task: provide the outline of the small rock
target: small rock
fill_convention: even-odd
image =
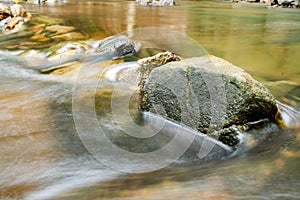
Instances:
[[[46,33],[39,33],[41,34],[36,34],[31,37],[30,39],[38,42],[47,42],[51,40],[49,37],[48,38]]]
[[[4,24],[4,28],[8,30],[13,30],[16,26],[17,25],[21,22],[23,22],[23,18],[21,17],[14,17],[12,18],[7,22]]]
[[[57,35],[58,35],[70,32],[76,29],[75,28],[75,27],[68,26],[56,25],[50,25],[52,26],[47,26],[45,29],[45,31],[51,32],[56,34]]]
[[[7,18],[11,16],[10,9],[8,6],[2,3],[0,3],[0,20],[6,19]]]
[[[25,9],[19,4],[15,4],[10,7],[11,13],[12,16],[15,17],[19,16],[20,17],[25,17],[23,16],[27,14],[24,13],[26,13]]]
[[[139,82],[138,85],[141,89],[143,87],[146,80],[149,76],[150,73],[153,69],[173,61],[180,61],[181,59],[180,57],[171,52],[167,51],[167,52],[158,53],[158,54],[153,56],[141,59],[136,62],[141,66],[137,69],[138,71],[138,78]]]

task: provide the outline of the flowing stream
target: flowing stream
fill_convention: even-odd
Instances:
[[[82,62],[83,70],[89,69],[86,76],[81,78],[64,75],[41,74],[35,69],[30,67],[16,55],[21,50],[8,50],[11,46],[31,39],[25,33],[0,35],[0,199],[20,199],[33,200],[56,199],[156,199],[300,199],[300,69],[299,65],[300,45],[300,11],[291,9],[276,9],[258,6],[207,1],[178,1],[179,5],[174,7],[151,7],[137,6],[134,1],[89,1],[71,0],[53,5],[24,4],[24,7],[35,16],[45,15],[64,19],[67,26],[74,26],[81,32],[96,40],[124,32],[133,39],[139,28],[149,27],[137,38],[144,41],[143,45],[148,47],[174,51],[187,57],[209,53],[223,58],[243,68],[255,78],[265,84],[276,98],[288,128],[278,130],[271,125],[256,133],[261,136],[261,140],[255,147],[231,156],[223,156],[215,161],[207,160],[196,161],[192,150],[175,160],[166,160],[167,165],[162,169],[141,173],[126,173],[126,169],[138,172],[157,163],[145,154],[146,163],[135,162],[129,157],[122,157],[104,140],[97,140],[93,133],[104,133],[117,145],[126,150],[141,153],[154,151],[170,141],[168,134],[174,132],[195,133],[188,128],[149,114],[140,115],[133,109],[126,109],[127,115],[138,116],[139,121],[129,121],[118,114],[123,112],[120,102],[133,94],[133,86],[116,82],[118,71],[127,68],[126,64],[107,69],[103,62],[90,60]],[[133,136],[145,133],[145,138],[133,140],[121,134],[125,133]],[[106,70],[105,79],[88,79],[99,76]],[[227,149],[220,144],[217,147],[226,155]],[[159,30],[154,41],[151,30]],[[37,64],[38,60],[25,59],[33,64]],[[149,134],[161,133],[149,140]],[[175,148],[166,153],[176,152]],[[153,127],[146,125],[154,123]]]

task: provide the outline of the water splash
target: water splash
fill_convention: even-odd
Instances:
[[[138,66],[139,65],[135,62],[125,62],[123,63],[117,64],[110,66],[109,67],[105,69],[104,74],[105,79],[109,80],[114,82],[119,80],[119,73],[124,70],[130,68],[137,68]]]
[[[292,129],[296,129],[300,128],[300,110],[292,107],[283,103],[276,101],[279,109],[281,113],[281,117],[283,121],[287,127]]]

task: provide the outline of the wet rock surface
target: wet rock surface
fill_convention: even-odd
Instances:
[[[81,65],[86,62],[90,62],[94,63],[109,60],[117,60],[132,54],[139,51],[141,45],[138,43],[131,40],[127,37],[123,35],[119,35],[117,36],[113,36],[97,41],[93,41],[63,42],[57,44],[45,50],[29,50],[21,53],[20,56],[24,58],[23,61],[26,62],[29,67],[36,69],[43,73],[47,73],[62,74],[67,72],[73,70]],[[39,62],[31,62],[36,59]]]
[[[169,119],[177,121],[204,133],[213,135],[215,131],[222,130],[217,137],[221,141],[233,146],[238,143],[237,132],[233,129],[224,130],[227,128],[238,125],[244,125],[250,122],[255,122],[263,119],[272,122],[276,121],[276,115],[278,111],[275,99],[264,86],[255,80],[243,70],[222,59],[212,56],[207,56],[203,57],[193,58],[177,62],[172,62],[154,69],[150,74],[142,90],[142,110],[159,114]]]
[[[47,16],[39,15],[40,16],[35,16],[31,18],[30,22],[26,23],[26,28],[22,32],[18,32],[18,34],[22,34],[24,40],[17,43],[13,41],[6,43],[5,48],[12,50],[18,50],[23,49],[21,50],[32,49],[43,49],[50,48],[54,46],[60,45],[59,43],[66,41],[72,41],[85,40],[89,38],[89,36],[81,32],[73,26],[68,26],[64,24],[68,23],[63,19],[58,19]],[[12,34],[12,38],[16,36]]]
[[[166,64],[170,62],[176,61],[180,61],[181,59],[180,57],[171,52],[167,51],[168,52],[162,52],[150,57],[144,58],[137,61],[137,62],[139,66],[137,69],[138,78],[137,76],[138,81],[138,86],[141,88],[143,88],[146,80],[148,78],[151,71],[156,68]]]
[[[7,4],[0,3],[0,26],[3,32],[4,31],[14,31],[12,30],[18,31],[18,29],[21,29],[23,24],[29,21],[31,17],[31,14],[25,11],[25,9],[19,4],[14,4],[10,6],[6,5]]]

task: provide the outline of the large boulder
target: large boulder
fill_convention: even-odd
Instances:
[[[198,130],[203,133],[209,134],[213,132],[222,130],[237,125],[243,125],[249,123],[256,122],[260,120],[275,121],[278,110],[275,99],[263,85],[254,79],[247,73],[243,70],[224,60],[213,56],[203,56],[184,60],[177,62],[172,62],[156,68],[152,70],[141,91],[142,104],[141,106],[142,110],[156,113],[170,119],[184,124]]]

